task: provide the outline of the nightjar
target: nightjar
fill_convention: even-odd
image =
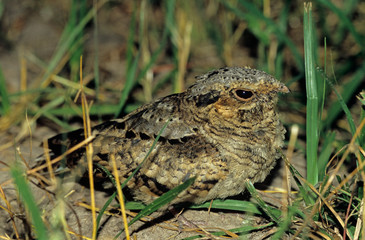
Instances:
[[[227,67],[212,71],[198,77],[196,82],[184,92],[167,96],[141,107],[122,118],[103,123],[92,128],[93,140],[93,160],[111,171],[110,155],[114,155],[121,180],[125,180],[145,157],[156,137],[167,121],[171,120],[161,135],[155,147],[134,177],[128,182],[127,187],[136,199],[148,204],[164,193],[192,177],[196,177],[195,182],[178,196],[172,203],[185,202],[201,203],[208,200],[236,195],[244,191],[244,182],[248,179],[254,183],[263,181],[272,169],[280,156],[279,152],[283,144],[285,130],[276,113],[277,93],[285,93],[289,91],[286,86],[265,72],[245,67]],[[48,140],[49,148],[54,158],[68,149],[85,139],[84,130],[82,129],[53,137]],[[67,165],[71,168],[83,158],[85,149],[81,148],[66,157]]]

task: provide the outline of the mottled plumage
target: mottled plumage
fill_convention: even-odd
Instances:
[[[278,151],[282,146],[285,131],[275,111],[278,92],[288,93],[286,86],[264,72],[250,68],[234,67],[215,70],[196,78],[197,82],[182,93],[170,95],[143,106],[121,119],[112,120],[92,128],[94,153],[93,159],[111,170],[110,155],[115,154],[119,172],[124,181],[144,158],[156,137],[168,119],[172,119],[161,136],[156,146],[142,167],[128,183],[128,187],[136,199],[148,203],[166,191],[182,183],[189,178],[196,176],[195,182],[175,199],[173,203],[185,201],[198,203],[217,198],[224,198],[241,193],[244,189],[244,183],[248,178],[253,182],[260,182],[264,180],[280,156]],[[55,156],[59,155],[66,149],[76,144],[84,139],[83,130],[77,130],[67,134],[64,141],[61,134],[49,139],[49,147]],[[71,168],[83,156],[83,148],[67,156],[67,161]]]

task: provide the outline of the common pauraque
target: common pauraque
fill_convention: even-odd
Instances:
[[[208,200],[236,195],[244,191],[245,180],[250,180],[254,183],[263,181],[272,169],[279,158],[285,131],[276,113],[277,93],[287,93],[289,88],[265,72],[245,67],[227,67],[212,71],[198,77],[196,82],[184,92],[167,96],[145,105],[124,117],[103,123],[92,128],[93,142],[93,160],[112,171],[110,156],[114,155],[121,180],[125,180],[143,160],[161,129],[167,121],[171,120],[161,135],[155,147],[135,176],[126,184],[136,200],[149,203],[167,191],[181,184],[191,177],[196,177],[195,182],[178,196],[172,203],[184,202],[201,203]],[[54,157],[85,139],[84,130],[80,130],[58,135],[48,140],[49,149]],[[84,148],[67,155],[67,165],[71,168],[84,157]]]

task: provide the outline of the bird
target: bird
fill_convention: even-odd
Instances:
[[[117,164],[118,174],[122,181],[128,178],[138,166],[146,158],[140,168],[128,182],[126,186],[135,200],[148,204],[163,194],[193,177],[195,181],[169,204],[185,202],[199,204],[214,199],[222,199],[242,193],[245,189],[245,181],[249,180],[253,183],[264,181],[281,156],[281,150],[284,144],[285,129],[280,120],[276,108],[279,93],[288,93],[289,89],[284,84],[265,72],[248,67],[222,67],[197,77],[195,83],[182,92],[163,97],[140,107],[122,118],[104,122],[92,128],[93,162],[111,171],[112,167],[111,159],[113,156]],[[66,150],[85,140],[84,128],[70,132],[59,134],[47,140],[52,159],[59,156]],[[66,156],[66,166],[72,170],[85,157],[85,146]],[[148,153],[156,138],[158,138],[154,148]]]

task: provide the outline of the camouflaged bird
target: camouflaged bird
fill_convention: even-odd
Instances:
[[[185,202],[201,203],[208,200],[236,195],[244,191],[244,181],[250,179],[253,183],[263,181],[280,157],[279,151],[282,146],[285,132],[276,112],[277,93],[287,93],[288,89],[284,84],[264,72],[246,67],[228,67],[212,71],[198,77],[196,82],[184,92],[167,96],[139,108],[123,118],[106,122],[92,128],[92,134],[96,137],[93,141],[93,160],[112,171],[110,156],[115,155],[120,178],[124,181],[143,160],[161,129],[167,121],[171,120],[161,135],[155,147],[134,177],[128,182],[127,186],[136,200],[149,203],[164,193],[192,177],[196,177],[195,182],[178,196],[172,203]],[[80,129],[66,134],[60,134],[48,140],[49,148],[55,157],[59,155],[65,150],[84,140],[84,130]],[[83,157],[84,149],[79,150],[67,156],[67,164],[71,167]]]

